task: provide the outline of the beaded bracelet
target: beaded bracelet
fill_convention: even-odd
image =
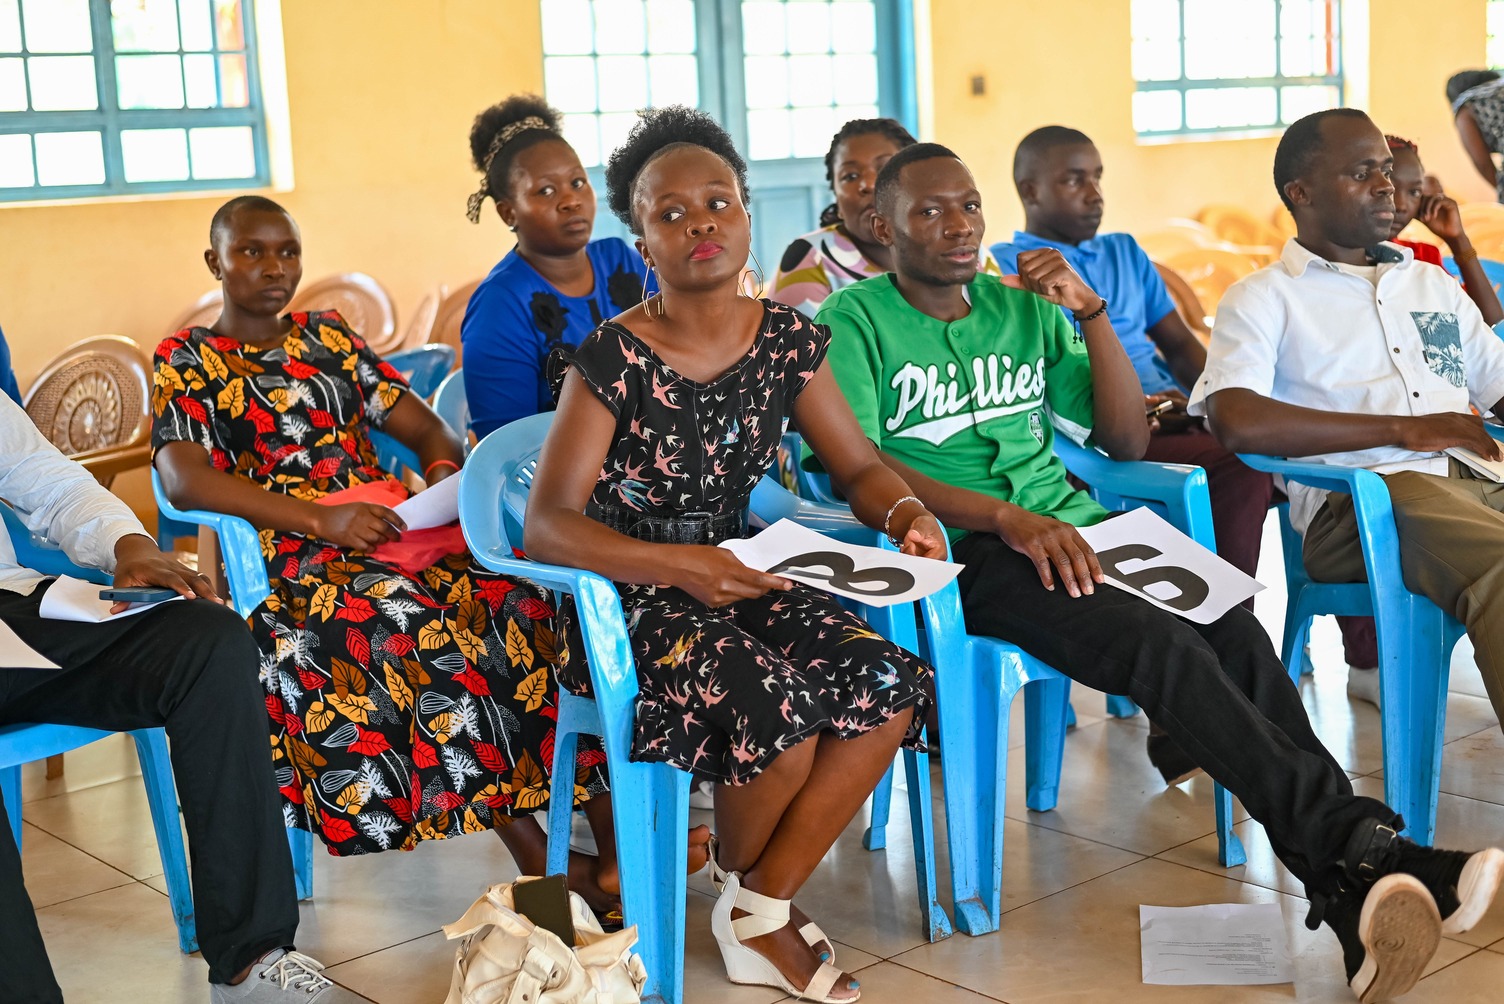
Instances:
[[[899,541],[890,531],[891,520],[898,508],[907,502],[913,502],[923,504],[920,499],[912,495],[908,495],[896,500],[892,505],[885,516],[883,527],[883,533],[894,546],[898,546]]]
[[[461,467],[452,460],[441,458],[429,464],[424,470],[424,478],[425,482],[429,480],[434,468],[444,465],[449,466],[454,472],[458,473]]]
[[[1105,313],[1108,309],[1108,302],[1102,297],[1100,306],[1095,310],[1086,316],[1072,315],[1078,324],[1083,324],[1095,319]]]

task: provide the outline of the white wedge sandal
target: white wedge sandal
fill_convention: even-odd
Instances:
[[[737,984],[771,986],[799,999],[824,1004],[847,1004],[860,998],[860,989],[852,997],[835,997],[830,994],[837,981],[845,974],[833,965],[822,963],[805,988],[795,987],[769,959],[742,944],[742,940],[769,934],[789,924],[790,901],[771,898],[742,887],[740,873],[724,873],[724,885],[712,913],[711,926],[723,959],[728,979]],[[744,911],[748,915],[732,920],[733,909]]]
[[[827,946],[828,957],[821,960],[831,965],[836,965],[835,944],[812,919],[798,930],[800,934],[808,945],[816,951],[817,957],[821,954],[819,946],[823,944]],[[729,873],[721,868],[718,863],[718,840],[713,834],[709,840],[709,848],[708,865],[713,886],[718,893],[722,892]]]

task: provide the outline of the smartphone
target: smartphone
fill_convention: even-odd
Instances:
[[[149,587],[103,587],[99,594],[100,599],[113,602],[136,603],[155,603],[175,598],[179,595],[175,590],[163,587]]]
[[[513,898],[516,911],[529,919],[537,926],[554,933],[566,946],[575,947],[575,931],[572,920],[569,897],[565,875],[559,874],[513,884]]]
[[[1175,403],[1171,400],[1166,400],[1161,402],[1153,407],[1146,410],[1146,418],[1153,418],[1173,408]]]

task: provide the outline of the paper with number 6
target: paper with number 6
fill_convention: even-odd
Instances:
[[[1149,508],[1139,508],[1078,531],[1095,552],[1108,583],[1147,600],[1153,605],[1197,623],[1210,624],[1239,604],[1266,587],[1175,528]]]
[[[940,590],[955,577],[964,566],[883,549],[845,543],[811,530],[787,519],[780,519],[752,538],[730,540],[719,545],[733,552],[746,566],[788,578],[873,606],[886,606],[915,601]]]

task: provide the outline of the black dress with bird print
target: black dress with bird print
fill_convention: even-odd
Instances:
[[[917,709],[905,743],[918,749],[928,699],[923,685],[932,670],[916,656],[888,642],[824,591],[795,583],[794,588],[712,609],[674,586],[619,584],[640,684],[632,759],[668,762],[704,778],[735,784],[747,783],[783,751],[825,730],[845,739],[868,732],[911,708]],[[764,321],[747,354],[706,384],[679,375],[627,327],[613,321],[601,325],[575,351],[571,365],[616,418],[616,441],[606,459],[586,513],[610,507],[666,517],[697,511],[718,515],[746,510],[752,490],[773,463],[795,401],[826,357],[830,333],[790,307],[764,300]],[[576,693],[588,693],[588,672],[569,655],[581,642],[568,604],[560,613],[567,642],[560,654],[560,684]]]

